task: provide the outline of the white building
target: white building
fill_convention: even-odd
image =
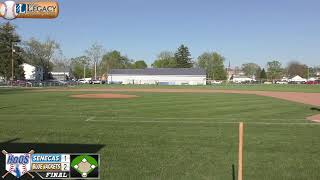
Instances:
[[[285,77],[284,76],[281,80],[281,82],[289,82],[289,78]]]
[[[306,80],[308,81],[316,81],[318,79],[315,77],[310,77],[310,78]]]
[[[22,65],[24,72],[26,81],[27,80],[31,80],[42,81],[43,79],[43,68],[39,66],[35,66],[25,63],[23,63]]]
[[[148,84],[171,85],[206,85],[206,74],[205,70],[197,68],[148,68],[146,69],[112,69],[108,75],[108,84],[114,83],[123,84]]]
[[[229,67],[227,69],[226,67],[227,77],[227,81],[232,81],[232,78],[235,77],[239,76],[243,76],[246,74],[240,69],[242,68],[236,67],[233,69]]]
[[[66,68],[56,67],[54,67],[51,73],[53,79],[62,81],[67,80],[70,78],[70,69]]]

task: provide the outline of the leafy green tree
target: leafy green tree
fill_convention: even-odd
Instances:
[[[93,70],[91,66],[89,66],[90,59],[86,56],[79,56],[81,57],[72,58],[71,61],[71,69],[73,76],[77,79],[85,78],[90,77],[92,77],[92,74]]]
[[[147,65],[144,60],[137,60],[139,61],[135,61],[133,65],[133,68],[138,69],[143,69],[147,68]]]
[[[242,70],[245,74],[247,76],[251,77],[255,77],[260,76],[260,71],[258,70],[261,70],[260,66],[254,63],[246,63],[242,65]]]
[[[282,71],[281,63],[278,61],[269,61],[271,62],[267,62],[267,69],[268,79],[272,80],[273,82],[275,79],[279,79],[281,77]]]
[[[60,54],[61,54],[61,50],[59,44],[53,40],[49,39],[45,40],[47,41],[42,42],[34,38],[31,38],[31,39],[25,42],[24,49],[27,62],[33,65],[40,66],[42,67],[44,71],[44,75],[43,76],[45,80],[50,78],[50,74],[49,74],[53,67],[53,62],[56,56]]]
[[[187,46],[181,45],[176,52],[174,56],[176,61],[176,67],[179,68],[191,68],[193,65],[191,55]]]
[[[127,56],[122,56],[120,52],[118,51],[112,51],[108,52],[104,55],[100,64],[101,72],[104,73],[108,72],[112,69],[122,69],[131,68],[133,67],[132,63],[133,62],[126,57]]]
[[[176,66],[176,61],[174,55],[175,54],[169,51],[165,51],[161,52],[157,57],[157,61],[156,59],[151,66],[155,68],[175,68]]]
[[[263,68],[260,73],[260,80],[266,80],[267,79],[267,75],[264,68]]]
[[[218,53],[216,52],[206,52],[204,53],[198,57],[197,66],[206,70],[207,76],[209,79],[222,80],[226,80],[227,78],[227,74],[224,65],[225,58]]]
[[[15,32],[15,27],[8,22],[0,25],[0,76],[4,77],[7,80],[11,79],[12,75],[12,57],[13,59],[13,63],[14,67],[13,71],[14,79],[24,79],[24,73],[23,69],[21,65],[24,61],[22,53],[23,53],[23,49],[19,46],[21,41],[19,35]]]
[[[262,70],[260,66],[256,71],[255,76],[256,80],[262,79],[259,77],[261,76],[261,72]]]

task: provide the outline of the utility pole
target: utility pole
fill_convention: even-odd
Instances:
[[[14,78],[14,61],[13,54],[14,56],[13,42],[11,44],[11,54],[12,68],[12,74],[11,79],[13,82]]]
[[[64,75],[63,81],[64,79],[64,81],[67,80],[66,77],[65,73],[66,69],[65,63],[63,66],[65,68],[63,69]]]
[[[96,73],[97,65],[96,60],[94,63],[95,68],[94,66],[95,70],[95,81],[97,78]]]
[[[84,62],[84,73],[83,77],[85,80],[86,76],[86,66]]]

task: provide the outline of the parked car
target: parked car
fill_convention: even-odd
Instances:
[[[91,83],[89,84],[102,84],[102,81],[100,80],[91,80]]]
[[[222,84],[222,81],[219,81],[215,80],[210,82],[213,84]]]
[[[78,82],[82,84],[91,84],[91,78],[86,78],[82,79],[79,79]]]
[[[8,84],[14,86],[26,86],[26,81],[22,80],[15,80],[13,81],[8,81]]]
[[[78,82],[81,84],[86,84],[86,80],[84,79],[78,79]]]
[[[301,82],[297,81],[291,81],[287,84],[306,84],[306,82],[302,81]]]
[[[320,84],[320,80],[317,80],[313,81],[309,81],[304,84]]]
[[[288,84],[288,82],[286,81],[277,81],[276,84]]]
[[[63,85],[67,85],[68,83],[68,81],[64,80],[57,80],[57,82]]]

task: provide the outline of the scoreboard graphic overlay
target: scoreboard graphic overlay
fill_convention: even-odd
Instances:
[[[18,178],[25,176],[30,176],[33,178],[33,173],[37,174],[40,178],[45,179],[99,179],[100,159],[100,154],[87,154],[83,153],[79,154],[62,154],[56,153],[52,154],[40,153],[34,153],[31,151],[28,153],[9,153],[4,150],[3,149],[2,153],[6,156],[5,160],[6,173],[1,178],[5,179],[10,176],[14,176]]]

